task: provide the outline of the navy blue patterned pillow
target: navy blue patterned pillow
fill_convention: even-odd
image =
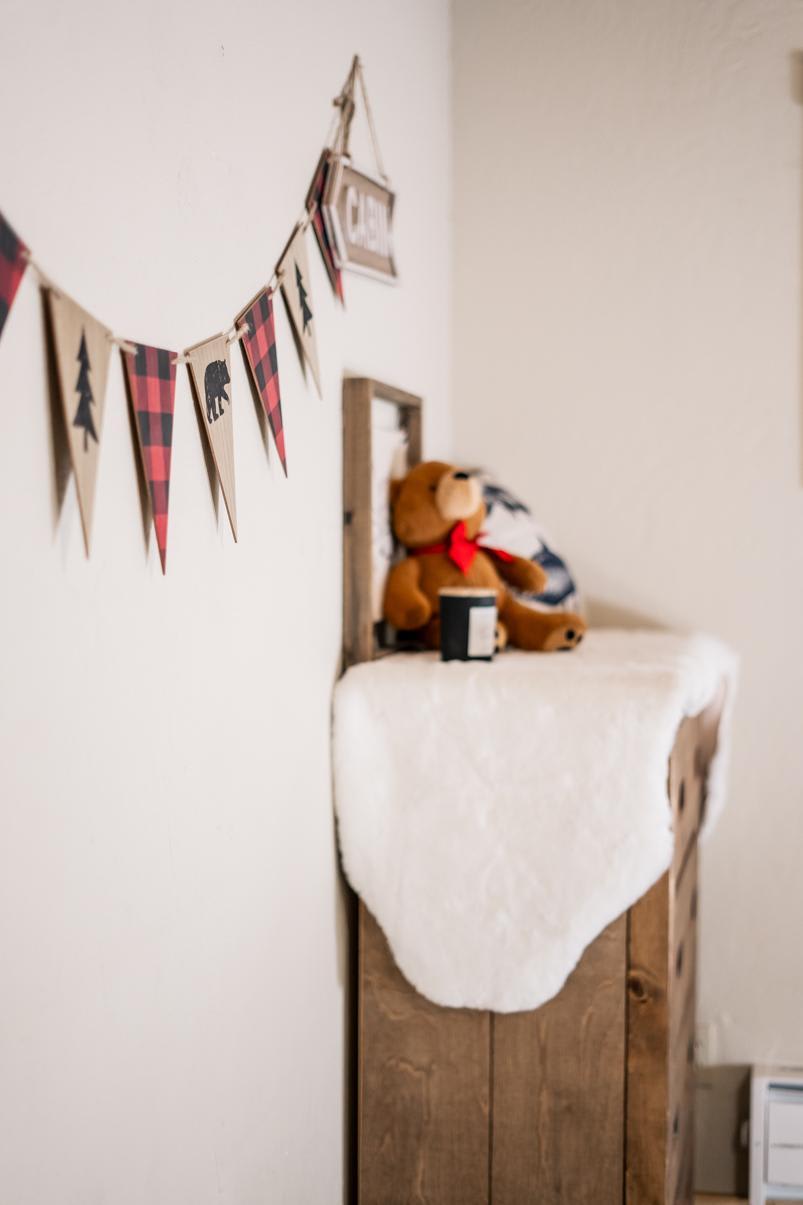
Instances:
[[[540,596],[513,591],[520,600],[539,608],[582,611],[578,589],[566,562],[553,548],[542,527],[537,523],[526,505],[487,473],[479,471],[477,475],[482,487],[488,516],[483,526],[483,542],[537,562],[548,575],[547,587]]]

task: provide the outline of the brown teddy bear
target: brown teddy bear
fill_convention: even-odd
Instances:
[[[442,462],[425,462],[412,469],[404,478],[391,483],[391,510],[394,533],[410,554],[390,569],[385,589],[383,611],[388,623],[403,631],[420,631],[421,638],[429,647],[439,647],[439,588],[461,586],[496,589],[499,620],[498,647],[508,642],[522,649],[546,651],[569,649],[579,644],[587,628],[583,619],[574,613],[536,610],[515,600],[505,587],[504,582],[520,590],[539,594],[546,587],[547,575],[538,563],[481,545],[481,529],[486,513],[479,482],[468,473]]]

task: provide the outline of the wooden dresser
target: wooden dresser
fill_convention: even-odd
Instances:
[[[649,892],[591,943],[560,994],[536,1011],[508,1014],[437,1007],[417,993],[398,971],[381,930],[367,909],[360,904],[358,983],[358,1202],[366,1205],[691,1205],[693,1162],[693,1085],[697,888],[697,834],[704,806],[706,771],[715,746],[718,708],[682,723],[668,767],[676,839],[673,866]]]
[[[693,1085],[697,888],[697,836],[705,804],[707,771],[716,746],[721,701],[680,725],[668,769],[675,847],[672,867],[654,887],[590,945],[559,995],[535,1011],[512,1014],[441,1008],[419,995],[398,971],[378,924],[361,903],[357,905],[354,1096],[356,1127],[353,1174],[360,1205],[691,1205],[693,1164]],[[371,604],[372,490],[372,411],[377,399],[397,407],[411,466],[421,459],[421,399],[371,379],[353,378],[344,381],[344,563],[343,666],[372,659],[379,651]]]

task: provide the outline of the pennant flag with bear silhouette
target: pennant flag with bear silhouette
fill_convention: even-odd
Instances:
[[[237,318],[236,325],[245,327],[241,340],[248,369],[265,411],[285,476],[287,472],[284,431],[277,357],[272,297],[269,289],[264,289],[250,305]]]
[[[175,352],[134,343],[134,352],[124,349],[122,353],[128,386],[129,398],[134,416],[142,467],[149,491],[154,528],[163,575],[166,571],[167,529],[176,375]]]
[[[234,462],[233,425],[229,352],[229,343],[225,334],[220,334],[185,350],[201,422],[209,442],[235,542],[237,541],[237,527]]]
[[[28,262],[28,249],[0,213],[0,337]]]
[[[310,277],[305,238],[305,227],[303,223],[298,223],[277,266],[277,272],[286,306],[302,361],[308,364],[320,396],[321,390],[316,338],[316,320],[310,292]]]
[[[65,294],[49,287],[46,293],[54,346],[58,381],[72,465],[75,477],[86,551],[89,556],[96,482],[103,425],[108,368],[112,345],[112,332]]]

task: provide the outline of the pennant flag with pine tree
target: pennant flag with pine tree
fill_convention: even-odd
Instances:
[[[78,394],[79,400],[73,421],[73,425],[80,428],[83,432],[83,451],[88,451],[88,442],[90,437],[98,444],[98,436],[95,427],[92,407],[96,405],[89,378],[90,366],[85,333],[82,329],[81,339],[78,355],[78,360],[80,367],[75,389]]]
[[[265,288],[257,297],[238,317],[236,321],[238,328],[244,324],[247,329],[241,341],[250,376],[258,393],[270,426],[274,441],[285,475],[287,471],[285,444],[272,299],[271,293]]]
[[[150,497],[153,522],[162,570],[166,572],[168,510],[176,378],[175,352],[135,343],[135,351],[123,350],[122,354],[128,388],[129,400],[133,411],[142,466]]]
[[[110,331],[65,294],[49,287],[46,292],[54,346],[58,381],[72,465],[75,477],[86,551],[89,556],[97,472],[102,435],[108,368],[112,345]]]
[[[237,527],[234,462],[233,424],[229,354],[229,344],[226,335],[222,334],[186,349],[191,379],[202,425],[207,436],[217,472],[235,542],[237,541]]]
[[[345,303],[341,270],[337,266],[331,241],[323,218],[322,203],[331,163],[331,152],[327,148],[321,154],[306,200],[306,209],[311,212],[311,222],[316,239],[333,292],[343,305]]]
[[[0,337],[28,262],[27,248],[0,213]]]
[[[315,329],[315,318],[310,291],[310,277],[305,238],[304,225],[300,222],[295,228],[290,240],[277,266],[277,270],[283,295],[303,363],[308,364],[320,396],[321,392],[319,367]]]

